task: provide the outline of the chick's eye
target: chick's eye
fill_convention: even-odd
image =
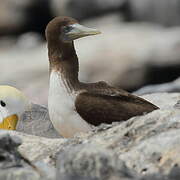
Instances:
[[[6,104],[4,101],[0,100],[0,104],[3,108],[4,106],[5,108]]]

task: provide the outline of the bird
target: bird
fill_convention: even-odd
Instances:
[[[4,85],[0,85],[0,129],[13,130],[17,129],[16,128],[16,126],[21,117],[21,115],[26,111],[24,110],[28,110],[30,107],[31,106],[29,101],[23,93],[19,90],[11,86]]]
[[[79,66],[78,58],[74,46],[74,40],[84,37],[102,33],[95,29],[89,28],[82,25],[74,18],[64,16],[54,17],[47,25],[45,32],[47,43],[49,62],[50,75],[49,76],[49,83],[48,106],[50,118],[54,127],[62,137],[67,138],[71,138],[80,133],[85,133],[91,130],[93,126],[97,126],[103,123],[111,124],[113,122],[118,122],[125,121],[134,116],[140,115],[151,112],[159,108],[157,106],[139,97],[129,93],[126,91],[119,88],[113,87],[103,81],[92,83],[88,83],[80,82],[78,78]]]

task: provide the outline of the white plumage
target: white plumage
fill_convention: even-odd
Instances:
[[[74,93],[68,93],[67,84],[66,86],[65,82],[61,76],[62,75],[57,73],[59,72],[52,71],[50,75],[49,95],[48,102],[48,106],[50,118],[55,128],[59,133],[65,137],[72,137],[79,132],[86,132],[90,130],[91,130],[91,128],[88,123],[82,119],[76,111],[75,108],[74,102],[75,102],[76,95],[75,91]]]

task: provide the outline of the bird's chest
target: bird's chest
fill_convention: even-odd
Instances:
[[[91,128],[88,124],[88,123],[83,120],[76,111],[74,101],[75,103],[76,93],[71,91],[71,95],[68,91],[66,82],[62,79],[55,73],[51,73],[50,78],[50,85],[49,92],[48,105],[50,118],[54,126],[54,127],[62,136],[67,137],[72,137],[76,134],[80,132],[86,132],[90,130],[91,130]]]
[[[72,116],[75,112],[75,108],[74,103],[76,96],[76,94],[72,92],[70,94],[68,91],[67,85],[66,83],[61,76],[54,72],[52,72],[50,78],[49,94],[48,103],[50,116],[52,120],[58,119],[58,121],[63,121],[67,119],[68,117]]]

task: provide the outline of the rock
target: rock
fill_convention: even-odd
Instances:
[[[39,1],[31,0],[24,0],[15,1],[11,0],[5,1],[1,0],[0,15],[0,35],[20,34],[24,32],[34,31],[43,34],[45,27],[48,22],[52,17],[62,15],[71,16],[80,20],[85,20],[89,18],[93,18],[114,13],[116,13],[125,19],[128,19],[132,21],[140,21],[153,22],[169,26],[176,26],[180,24],[179,19],[180,14],[179,11],[179,0],[174,0],[170,2],[167,0],[110,0],[112,1],[104,0],[93,0],[89,1],[77,0],[76,1],[70,0],[37,0]],[[168,17],[163,15],[168,11]]]
[[[179,167],[175,166],[177,167],[172,168],[172,169],[168,176],[169,180],[172,180],[170,179],[174,180],[178,180],[180,177],[180,171]]]
[[[39,161],[35,163],[34,164],[37,168],[41,175],[42,176],[42,175],[45,177],[42,177],[46,179],[49,180],[55,180],[56,178],[56,171],[55,167],[52,166],[46,163],[41,162],[43,161]]]
[[[64,152],[60,152],[60,154],[57,161],[57,175],[58,177],[69,176],[80,176],[85,178],[100,179],[104,180],[111,179],[115,178],[124,180],[133,179],[135,176],[126,166],[121,160],[119,160],[117,155],[112,153],[112,152],[104,149],[100,147],[91,145],[92,144],[81,144],[79,145],[74,146],[67,148],[69,149],[64,148]]]
[[[27,135],[17,132],[11,131],[12,134],[16,133],[22,138],[23,142],[19,149],[22,154],[34,162],[40,161],[45,162],[51,165],[55,164],[56,158],[59,151],[60,156],[65,158],[65,155],[61,155],[62,152],[67,153],[71,150],[76,152],[75,148],[78,146],[77,151],[80,147],[83,152],[83,146],[88,144],[85,148],[89,147],[89,152],[95,153],[91,147],[96,147],[98,152],[97,154],[101,157],[101,152],[106,151],[106,150],[111,154],[116,154],[119,159],[124,161],[129,168],[136,171],[141,174],[146,174],[159,173],[160,170],[166,174],[170,172],[171,168],[180,163],[180,161],[177,157],[180,149],[179,138],[179,128],[180,124],[179,120],[180,114],[180,110],[174,107],[174,106],[180,98],[180,94],[176,93],[168,94],[169,93],[159,94],[155,94],[143,96],[146,99],[160,107],[160,109],[146,115],[134,117],[122,123],[114,123],[111,125],[97,127],[94,131],[86,134],[80,135],[72,139],[52,139]],[[71,160],[67,159],[68,163]],[[62,160],[66,162],[66,159]]]
[[[158,94],[154,95],[142,96],[146,99],[149,100],[160,107],[160,109],[148,114],[141,116],[134,117],[125,122],[113,124],[111,128],[104,130],[98,128],[93,132],[79,136],[69,142],[70,141],[65,142],[61,151],[68,152],[69,149],[73,155],[73,149],[76,153],[75,147],[80,144],[82,145],[81,148],[83,153],[83,146],[89,147],[90,149],[86,148],[88,152],[94,154],[93,148],[90,148],[91,144],[94,147],[108,150],[112,153],[117,155],[120,160],[123,160],[130,169],[134,170],[140,174],[152,174],[162,172],[167,175],[173,167],[180,164],[180,159],[177,157],[180,149],[179,138],[180,131],[179,133],[180,122],[179,121],[180,113],[179,109],[173,108],[173,106],[177,101],[180,97],[180,94],[167,94],[167,93],[163,95]],[[83,161],[75,162],[81,155],[77,153],[77,156],[74,156],[74,159],[70,162],[68,158],[69,156],[62,155],[65,159],[59,160],[59,163],[68,162],[73,165]],[[76,169],[73,170],[78,172],[78,164]],[[88,167],[87,169],[84,173],[88,173]],[[86,167],[90,166],[89,163]],[[73,167],[69,167],[70,169]]]
[[[36,177],[33,179],[38,179],[39,175],[32,167],[36,167],[43,176],[51,180],[55,180],[55,170],[58,178],[64,180],[84,179],[95,180],[104,179],[141,180],[149,180],[153,179],[158,180],[164,179],[171,180],[178,180],[180,176],[179,170],[180,162],[179,154],[180,148],[180,129],[180,109],[174,107],[174,106],[180,98],[180,93],[159,93],[142,96],[142,97],[150,101],[161,108],[160,109],[144,115],[134,117],[124,122],[114,123],[111,125],[101,125],[90,132],[85,134],[80,134],[71,139],[57,138],[48,138],[25,134],[25,133],[14,131],[2,131],[11,134],[7,137],[13,137],[17,136],[21,138],[23,143],[18,148],[19,152],[15,151],[19,156],[8,155],[13,152],[5,149],[7,146],[2,144],[0,135],[0,151],[2,146],[5,150],[3,150],[8,158],[11,157],[9,163],[13,162],[15,166],[20,162],[16,161],[17,157],[24,157],[28,158],[28,161],[20,161],[23,167],[14,173],[21,172],[18,174],[24,173],[23,176],[27,177],[27,173]],[[19,140],[13,140],[11,147],[16,147],[20,144]],[[7,174],[0,170],[0,176]],[[0,166],[1,164],[1,150],[0,152]],[[23,170],[25,165],[25,171],[21,171]],[[26,166],[28,169],[26,172]]]
[[[17,149],[21,142],[19,138],[15,136],[11,136],[8,134],[2,131],[0,133],[0,179],[13,179],[25,180],[27,179],[40,180],[41,175],[38,171],[34,165],[33,165],[18,152]]]
[[[101,179],[104,180],[108,179],[113,180],[155,180],[179,180],[180,176],[180,167],[173,167],[168,174],[164,174],[160,172],[155,174],[141,175],[136,173],[132,170],[127,167],[123,161],[119,160],[117,156],[110,151],[96,146],[95,147],[87,143],[88,144],[83,144],[75,146],[69,147],[69,149],[63,152],[61,152],[57,160],[57,177],[63,180],[97,180]]]
[[[56,150],[56,155],[51,152],[54,157],[58,156],[57,163],[56,167],[57,167],[56,173],[57,177],[55,177],[55,169],[51,166],[42,162],[44,150],[39,152],[43,153],[40,155],[41,159],[33,160],[33,163],[23,157],[17,150],[18,146],[26,146],[26,154],[30,158],[36,153],[38,153],[38,144],[31,143],[31,148],[27,146],[27,142],[30,141],[38,142],[41,140],[44,143],[47,138],[42,138],[28,135],[26,136],[22,133],[17,132],[13,131],[3,131],[3,129],[0,133],[0,179],[5,179],[12,180],[16,179],[23,180],[29,179],[38,180],[42,179],[49,180],[61,179],[62,180],[96,180],[103,179],[101,180],[109,179],[114,180],[118,179],[125,180],[152,180],[150,179],[159,180],[165,179],[170,180],[178,180],[180,176],[179,169],[177,165],[171,169],[169,173],[165,175],[161,172],[155,174],[151,174],[145,175],[138,174],[133,170],[128,168],[125,163],[121,160],[116,152],[110,147],[102,147],[103,145],[101,143],[97,144],[93,144],[89,139],[84,142],[82,137],[78,137],[74,139],[68,140],[64,140],[59,143],[60,151],[55,148],[55,146],[52,148],[52,144],[49,144],[50,141],[46,142],[47,146],[42,148],[50,147],[53,149],[50,151]],[[16,137],[17,135],[21,137],[24,143],[21,145],[21,141]],[[34,154],[28,154],[27,150],[32,151]],[[54,139],[52,139],[53,145],[57,144]],[[22,147],[18,148],[22,152]],[[42,146],[39,142],[39,147]],[[102,134],[98,134],[101,136]]]
[[[20,121],[18,122],[16,130],[22,132],[33,135],[44,137],[55,138],[59,138],[61,137],[54,128],[50,120],[47,108],[36,104],[32,104],[31,107],[31,111],[26,111]]]
[[[30,6],[31,1],[29,0],[20,1],[16,1],[16,2],[12,0],[5,1],[1,0],[0,3],[1,3],[0,10],[0,34],[5,34],[12,33],[14,30],[15,32],[17,31],[24,25],[26,18],[26,14],[22,11],[29,6]]]
[[[88,21],[86,26],[95,27],[103,32],[102,35],[89,38],[88,41],[88,45],[86,38],[82,39],[80,43],[76,42],[77,51],[80,61],[80,76],[82,80],[92,82],[100,80],[104,80],[113,85],[118,86],[124,89],[132,90],[142,86],[145,84],[154,84],[171,81],[180,76],[179,59],[180,55],[179,50],[179,28],[171,28],[167,29],[160,26],[156,26],[147,24],[126,24],[118,22],[118,17],[115,15],[108,19],[107,17],[94,21]],[[90,43],[96,44],[96,49],[94,46],[90,46]],[[89,49],[86,51],[81,51],[81,49]],[[109,26],[104,26],[107,22]]]
[[[0,10],[0,36],[3,35],[15,35],[20,34],[24,32],[33,31],[44,33],[44,29],[49,20],[52,18],[49,7],[49,0],[37,0],[39,1],[33,0],[20,0],[16,1],[12,0],[4,1],[5,0],[0,0],[0,5],[1,3]]]
[[[176,104],[175,103],[174,108],[180,109],[180,100],[178,100]]]
[[[11,137],[7,134],[2,134],[4,133],[0,132],[0,167],[1,169],[5,169],[9,167],[19,166],[23,163],[21,161],[22,159],[20,155],[17,151],[17,148],[21,143],[20,139],[16,137]]]
[[[2,48],[0,51],[2,54],[0,55],[1,57],[0,66],[3,67],[2,72],[1,80],[1,84],[5,84],[13,86],[22,90],[31,101],[35,103],[43,104],[47,104],[48,90],[48,63],[47,50],[45,45],[41,43],[41,45],[33,47],[34,48],[27,48],[22,46],[18,46],[14,45],[13,47],[7,48],[6,49]],[[11,69],[10,71],[7,69]]]
[[[62,15],[66,16],[69,16],[70,12],[68,8],[68,4],[69,4],[71,0],[60,0],[62,1],[56,0],[51,0],[49,2],[50,4],[50,8],[53,15],[54,16],[61,16],[59,15],[64,16]]]
[[[55,163],[53,157],[62,147],[61,144],[65,143],[68,140],[61,138],[54,139],[50,138],[47,138],[31,135],[26,134],[21,132],[15,131],[8,131],[8,133],[12,136],[17,136],[21,139],[23,143],[20,145],[18,149],[19,151],[23,156],[28,158],[31,162],[36,163],[42,162],[47,164],[48,165],[53,165],[53,167]]]
[[[124,0],[115,0],[111,1],[105,0],[93,0],[89,1],[77,0],[76,1],[70,0],[60,0],[62,1],[54,0],[50,0],[52,11],[56,17],[57,16],[63,15],[70,16],[76,18],[80,20],[92,17],[95,17],[99,15],[102,15],[112,12],[120,11],[122,7],[123,8],[126,1]]]
[[[133,93],[139,95],[140,95],[152,93],[163,92],[180,92],[180,78],[177,78],[177,79],[171,82],[167,83],[160,84],[154,85],[148,85],[139,89]]]
[[[180,20],[179,22],[180,14],[180,10],[179,6],[180,2],[177,0],[170,1],[166,0],[128,0],[129,6],[129,11],[131,18],[131,20],[138,21],[145,21],[152,22],[165,25],[168,26],[175,26],[180,25]],[[165,15],[168,11],[168,15],[166,17]]]
[[[180,174],[179,172],[180,168],[176,167],[172,168],[169,174],[164,175],[161,173],[156,174],[146,175],[142,177],[137,179],[138,180],[178,180],[180,178]]]

